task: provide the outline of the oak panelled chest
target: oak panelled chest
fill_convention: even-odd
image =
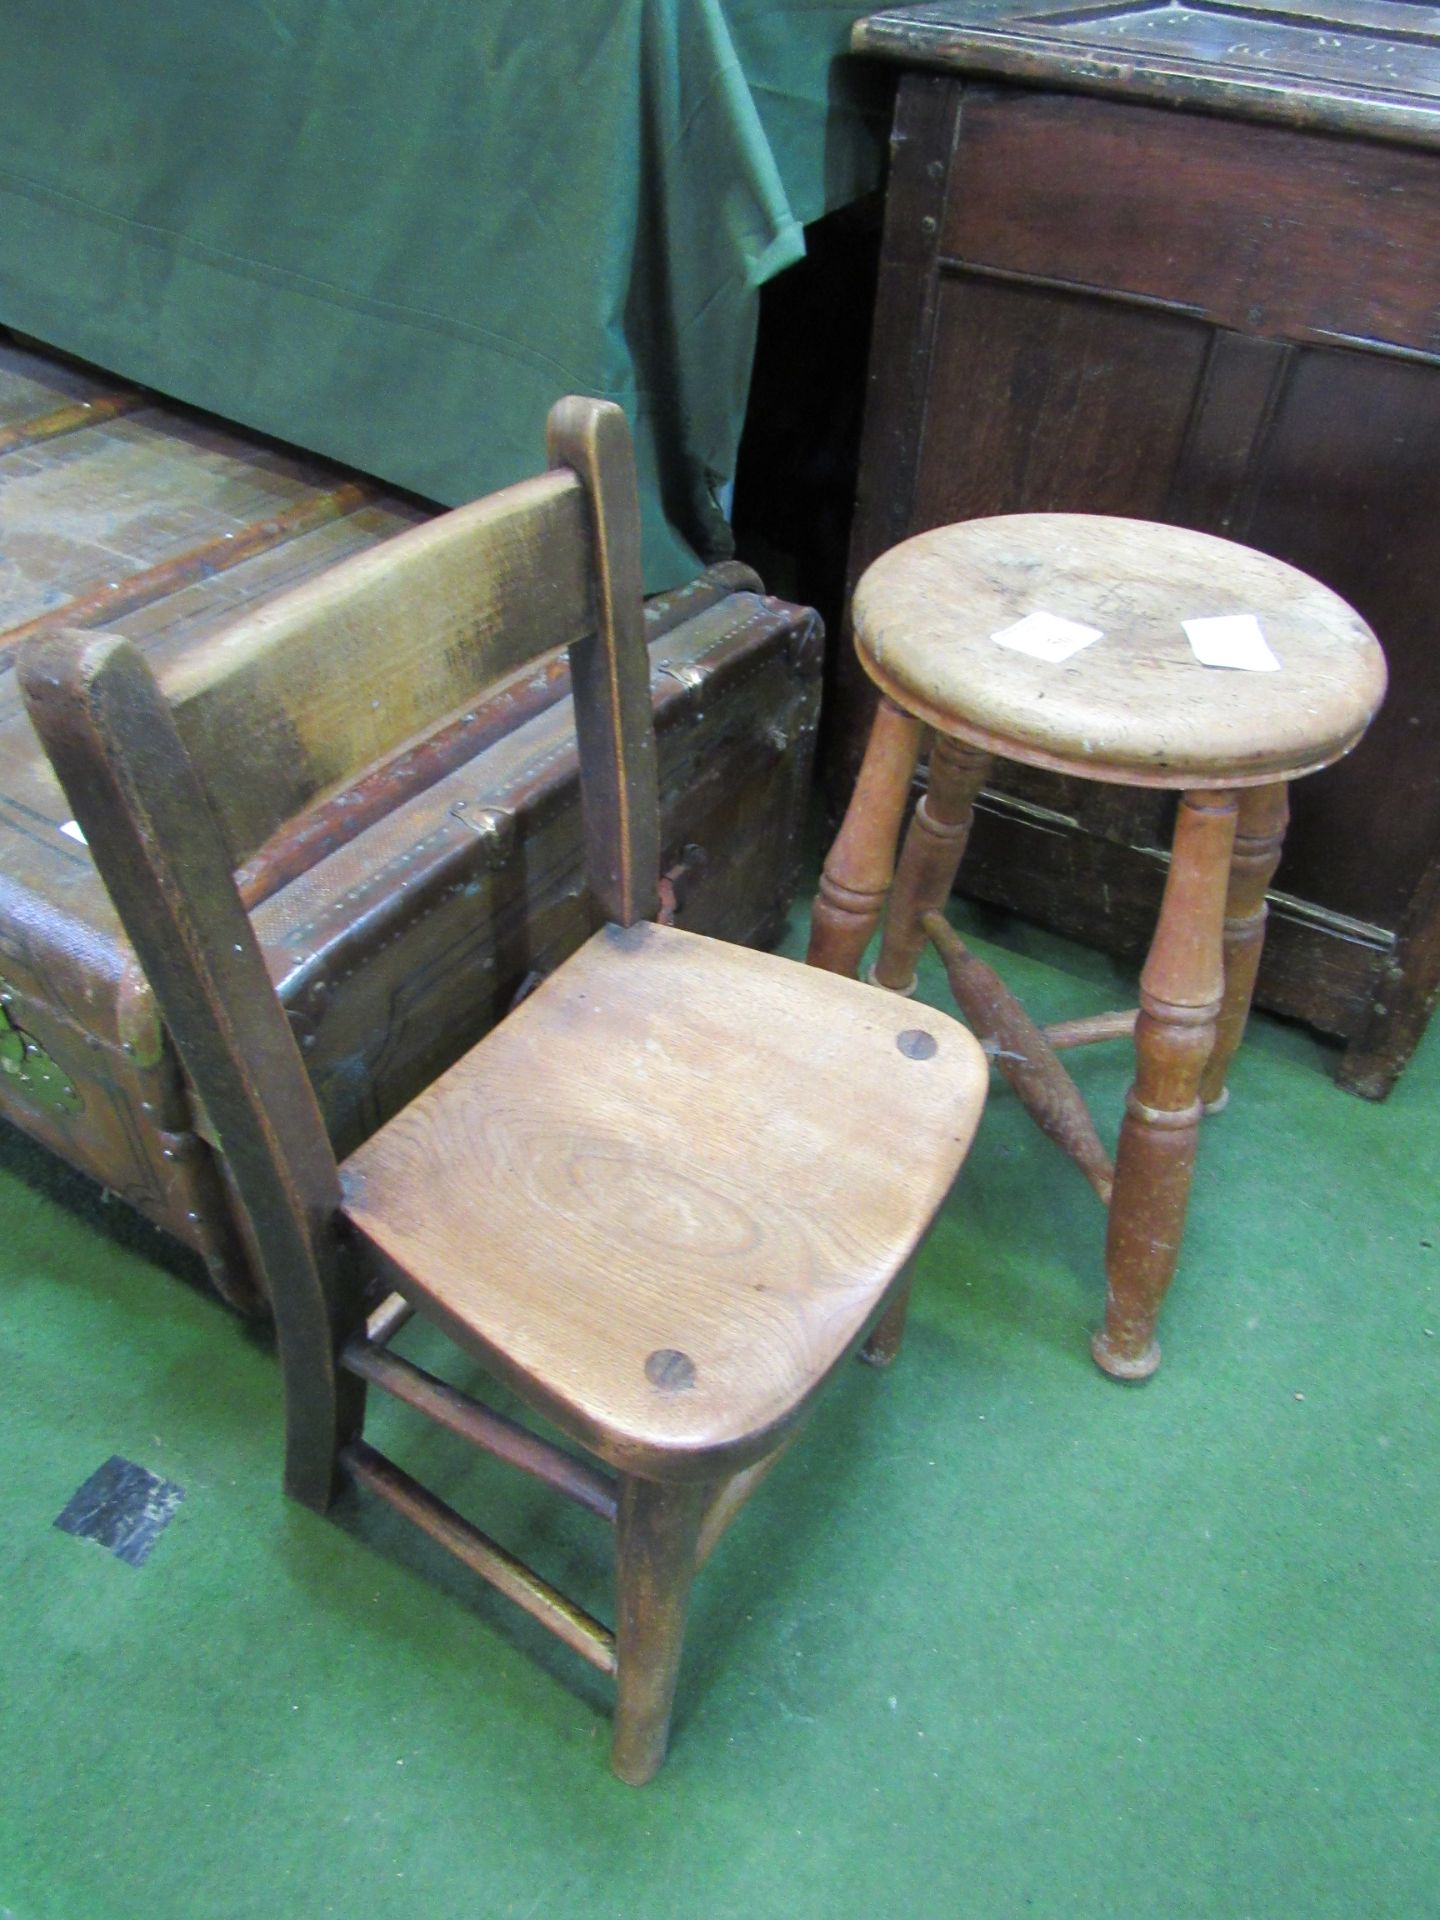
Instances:
[[[1392,669],[1391,696],[1362,748],[1298,790],[1257,999],[1346,1040],[1342,1082],[1380,1098],[1416,1045],[1440,981],[1440,590],[1440,10],[1397,0],[1327,0],[1304,12],[1271,4],[1072,7],[954,1],[875,13],[856,27],[856,48],[903,62],[850,578],[906,534],[973,516],[1028,510],[1087,511],[1162,520],[1225,535],[1288,560],[1343,594],[1379,633]],[[1142,953],[1163,879],[1167,802],[1008,769],[985,805],[965,871],[965,888],[1125,956]],[[843,663],[842,765],[854,765],[867,699],[849,660]]]

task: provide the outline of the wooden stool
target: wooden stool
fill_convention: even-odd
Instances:
[[[1348,604],[1295,568],[1216,537],[1146,522],[1065,514],[1022,514],[975,521],[915,536],[884,555],[862,576],[853,599],[856,649],[882,696],[856,788],[820,883],[809,958],[812,964],[852,976],[890,897],[875,982],[906,993],[926,939],[936,942],[961,1008],[1039,1125],[1078,1161],[1109,1210],[1106,1322],[1091,1344],[1098,1365],[1118,1379],[1146,1378],[1159,1363],[1155,1324],[1177,1261],[1201,1115],[1225,1104],[1227,1072],[1245,1025],[1263,941],[1266,891],[1279,860],[1287,814],[1286,783],[1340,758],[1358,742],[1385,693],[1385,660],[1373,635]],[[1177,790],[1180,798],[1162,909],[1140,984],[1140,1009],[1038,1030],[994,973],[968,952],[942,918],[992,754],[1088,780]],[[1113,1169],[1059,1050],[1134,1031],[1137,1065]],[[1200,664],[1181,621],[1248,614],[1256,617],[1280,670],[1229,670]],[[1103,636],[1057,663],[1016,651],[994,638],[1038,612],[1100,631]],[[926,729],[934,730],[928,789],[914,812],[897,873],[894,848]]]

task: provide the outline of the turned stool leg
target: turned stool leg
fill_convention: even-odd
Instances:
[[[1205,1113],[1219,1112],[1228,1100],[1227,1073],[1244,1034],[1263,948],[1267,914],[1266,893],[1279,863],[1288,819],[1288,790],[1284,783],[1241,791],[1235,843],[1231,864],[1224,925],[1224,991],[1215,1044],[1201,1082],[1200,1095]]]
[[[698,1544],[705,1507],[716,1489],[699,1484],[657,1483],[627,1475],[622,1478],[617,1519],[616,1701],[611,1754],[612,1770],[629,1785],[642,1785],[655,1775],[665,1756],[691,1586],[698,1564]]]
[[[983,784],[991,756],[946,736],[937,736],[930,755],[928,786],[912,817],[888,901],[881,950],[873,972],[876,983],[893,991],[909,993],[915,986],[917,960],[928,939],[920,922],[927,911],[944,911],[967,843],[973,817],[973,803]]]
[[[1200,1081],[1213,1047],[1223,990],[1222,932],[1237,813],[1236,797],[1230,793],[1196,792],[1182,796],[1160,918],[1141,980],[1141,1009],[1136,1028],[1136,1073],[1120,1135],[1106,1249],[1108,1288],[1105,1324],[1091,1345],[1102,1370],[1122,1379],[1146,1378],[1160,1362],[1154,1326],[1178,1259],[1201,1115]]]
[[[853,977],[879,919],[892,875],[900,824],[919,754],[922,725],[884,697],[877,708],[859,777],[838,836],[826,860],[812,917],[808,964]]]

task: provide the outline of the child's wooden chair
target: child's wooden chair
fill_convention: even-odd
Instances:
[[[618,408],[569,398],[550,415],[551,472],[406,533],[238,622],[198,676],[161,689],[135,648],[117,636],[74,632],[32,641],[19,669],[28,706],[158,999],[237,1192],[276,1317],[286,1410],[286,1487],[319,1511],[347,1478],[375,1490],[600,1669],[617,1675],[613,1768],[640,1784],[662,1763],[691,1579],[724,1526],[781,1449],[818,1388],[868,1332],[871,1358],[893,1354],[904,1314],[903,1269],[962,1163],[983,1105],[987,1066],[975,1040],[949,1017],[793,963],[650,923],[657,901],[658,811],[639,566],[638,512],[627,430]],[[343,1163],[338,1165],[231,873],[289,812],[505,675],[568,647],[581,755],[588,884],[602,927],[488,1037]],[[362,1435],[366,1385],[381,1387],[616,1525],[617,1625],[605,1628],[370,1447]],[[558,1448],[389,1351],[389,1334],[417,1308],[605,1466]]]

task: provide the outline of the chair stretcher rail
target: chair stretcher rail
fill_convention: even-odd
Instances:
[[[611,1524],[616,1519],[617,1495],[612,1479],[400,1356],[360,1339],[348,1344],[341,1359],[346,1369],[403,1401],[471,1443],[553,1487]]]
[[[602,1672],[613,1674],[617,1667],[614,1634],[364,1441],[355,1441],[342,1450],[340,1459],[353,1478],[380,1497]]]

